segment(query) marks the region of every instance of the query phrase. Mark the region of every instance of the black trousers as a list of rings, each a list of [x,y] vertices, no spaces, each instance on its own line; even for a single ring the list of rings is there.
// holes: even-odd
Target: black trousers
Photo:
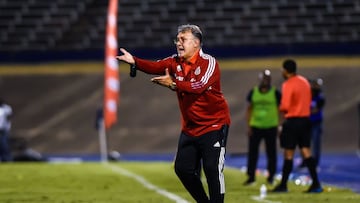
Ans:
[[[11,151],[9,143],[9,131],[5,130],[0,130],[0,162],[7,162],[12,161]]]
[[[226,142],[228,133],[228,126],[223,126],[221,130],[212,131],[198,137],[189,136],[183,133],[181,133],[178,145],[178,149],[175,161],[175,172],[187,190],[198,203],[206,203],[210,202],[215,203],[220,203],[224,202],[225,186],[223,170],[224,168]],[[209,193],[209,198],[207,195],[201,181],[201,170],[202,166],[206,177]]]
[[[277,162],[277,146],[276,142],[277,138],[277,127],[265,129],[254,128],[253,126],[252,130],[252,134],[249,138],[248,151],[248,156],[247,173],[250,179],[256,180],[255,179],[255,174],[258,160],[259,156],[259,149],[261,141],[263,138],[265,141],[265,148],[267,159],[267,169],[269,173],[269,179],[273,179],[274,176],[276,172]]]

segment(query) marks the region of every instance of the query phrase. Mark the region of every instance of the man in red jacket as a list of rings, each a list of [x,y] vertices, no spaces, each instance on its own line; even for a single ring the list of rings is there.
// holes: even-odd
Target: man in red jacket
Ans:
[[[230,122],[230,117],[228,105],[221,91],[219,66],[215,58],[207,54],[202,51],[202,32],[198,26],[189,24],[179,26],[177,36],[174,41],[178,53],[171,56],[155,62],[138,58],[132,55],[123,48],[119,50],[124,54],[116,58],[131,65],[135,65],[137,69],[149,74],[161,75],[151,79],[152,82],[164,86],[177,93],[179,105],[182,116],[182,129],[179,140],[175,163],[175,172],[185,187],[197,202],[224,202],[225,187],[223,171],[224,167],[226,141]],[[207,195],[202,184],[200,177],[200,171],[202,165],[208,183],[209,197]]]

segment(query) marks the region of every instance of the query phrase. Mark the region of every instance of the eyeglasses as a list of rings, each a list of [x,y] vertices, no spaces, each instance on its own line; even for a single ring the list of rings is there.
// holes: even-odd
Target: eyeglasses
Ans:
[[[181,38],[176,38],[173,40],[174,44],[181,43],[179,44],[184,44],[185,42],[189,40],[193,40],[195,38],[189,38],[179,37]]]

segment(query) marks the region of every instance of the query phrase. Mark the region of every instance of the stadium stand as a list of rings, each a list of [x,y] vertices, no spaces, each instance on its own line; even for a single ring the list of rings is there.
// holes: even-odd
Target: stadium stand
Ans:
[[[186,23],[192,23],[200,25],[203,29],[209,47],[215,46],[299,43],[360,42],[360,1],[328,0],[307,0],[303,1],[275,0],[226,0],[222,1],[212,0],[200,0],[196,1],[184,0],[167,1],[163,0],[124,0],[119,2],[119,28],[118,37],[122,45],[129,48],[146,47],[168,47],[171,39],[171,33],[176,33],[176,25]],[[0,0],[0,51],[47,50],[86,50],[103,49],[107,6],[107,1],[97,0],[85,0],[81,1],[65,0]]]

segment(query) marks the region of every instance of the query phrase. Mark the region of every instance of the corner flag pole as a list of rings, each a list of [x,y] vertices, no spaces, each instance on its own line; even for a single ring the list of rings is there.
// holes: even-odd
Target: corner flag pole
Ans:
[[[104,119],[101,119],[99,122],[99,127],[98,131],[99,135],[100,151],[100,158],[101,162],[106,162],[108,161],[107,142],[105,126]]]
[[[119,101],[119,76],[118,63],[116,58],[118,49],[117,44],[117,20],[118,0],[109,0],[109,3],[107,17],[106,33],[105,46],[105,73],[104,96],[104,103],[103,107],[104,117],[102,124],[99,129],[103,129],[99,131],[100,147],[101,159],[103,162],[107,162],[107,155],[106,132],[111,126],[117,122],[117,109]]]
[[[358,142],[358,146],[357,153],[360,158],[360,104],[359,102],[357,107],[358,111],[358,122],[359,120],[358,127],[359,133]]]

